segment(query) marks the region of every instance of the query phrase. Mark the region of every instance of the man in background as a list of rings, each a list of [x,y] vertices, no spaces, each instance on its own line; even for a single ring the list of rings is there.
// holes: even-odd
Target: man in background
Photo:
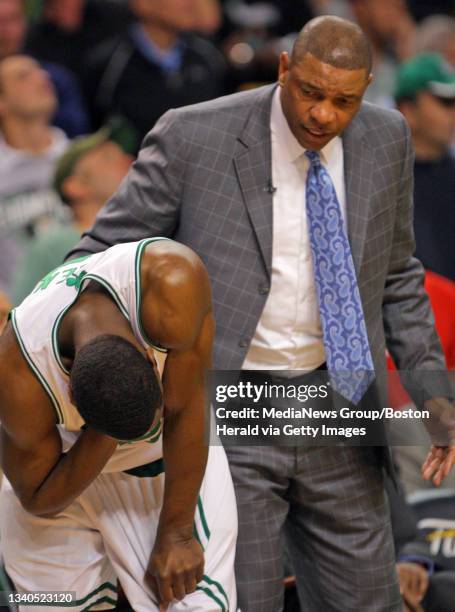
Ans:
[[[415,42],[414,47],[417,52],[428,52],[439,53],[452,67],[455,71],[455,17],[441,14],[437,14],[425,18],[419,25],[415,37]]]
[[[58,100],[58,106],[52,119],[52,123],[64,130],[70,138],[89,131],[88,115],[85,103],[82,97],[82,91],[73,73],[61,64],[58,58],[52,61],[40,61],[41,66],[48,72],[56,89]],[[26,0],[0,0],[0,59],[13,55],[24,53],[24,43],[27,30]]]
[[[130,0],[129,5],[136,22],[123,34],[114,40],[103,45],[93,52],[90,69],[87,78],[87,98],[92,105],[94,124],[103,123],[110,114],[118,114],[129,120],[138,133],[138,144],[163,113],[169,109],[210,99],[223,93],[223,79],[224,65],[221,55],[211,43],[190,33],[197,25],[197,14],[193,13],[193,0]]]
[[[61,130],[49,125],[57,104],[56,94],[48,75],[31,57],[17,55],[0,60],[0,235],[6,235],[15,241],[17,248],[12,262],[0,261],[1,276],[6,278],[6,290],[10,290],[16,268],[26,245],[37,232],[39,228],[56,219],[66,217],[67,213],[52,186],[56,162],[68,146],[68,139]]]
[[[82,87],[86,74],[87,61],[91,55],[95,46],[123,31],[129,19],[129,14],[126,3],[113,0],[43,0],[40,17],[30,27],[27,33],[25,48],[26,52],[42,61],[62,64],[78,77],[79,83]]]
[[[439,54],[419,54],[401,66],[397,76],[397,81],[394,94],[398,108],[404,115],[410,127],[415,154],[414,175],[415,184],[414,193],[415,208],[414,217],[414,225],[416,241],[416,255],[422,262],[424,267],[455,281],[455,262],[452,249],[455,224],[455,208],[454,204],[455,184],[455,160],[450,151],[450,146],[455,136],[455,73]]]
[[[13,296],[14,303],[18,304],[33,288],[38,281],[48,272],[59,265],[68,251],[76,244],[82,232],[86,230],[94,223],[96,215],[103,205],[113,194],[126,174],[132,161],[132,157],[125,153],[117,141],[122,136],[114,126],[107,126],[95,134],[75,139],[57,163],[54,185],[62,200],[70,207],[73,222],[57,223],[41,232],[29,244],[22,262],[17,271],[14,285]]]

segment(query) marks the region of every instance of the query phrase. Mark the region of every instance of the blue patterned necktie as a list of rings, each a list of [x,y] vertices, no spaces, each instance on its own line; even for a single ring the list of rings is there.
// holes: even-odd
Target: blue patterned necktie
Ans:
[[[359,402],[375,377],[374,369],[352,255],[339,204],[333,183],[328,173],[321,163],[319,153],[307,150],[305,154],[310,161],[306,185],[306,205],[311,249],[327,365],[333,389],[355,405]]]

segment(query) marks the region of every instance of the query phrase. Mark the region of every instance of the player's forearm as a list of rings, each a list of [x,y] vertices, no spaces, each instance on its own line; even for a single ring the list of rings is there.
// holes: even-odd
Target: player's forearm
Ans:
[[[21,499],[26,510],[33,514],[40,516],[52,516],[62,511],[76,499],[91,483],[99,474],[115,450],[117,442],[113,439],[89,429],[81,434],[76,442],[70,450],[61,456],[53,468],[32,494]]]
[[[170,532],[186,537],[193,537],[195,507],[206,466],[208,450],[204,440],[204,416],[198,407],[196,410],[183,410],[176,414],[167,416],[165,420],[163,441],[164,447],[164,457],[166,469],[165,491],[159,526],[159,533]]]

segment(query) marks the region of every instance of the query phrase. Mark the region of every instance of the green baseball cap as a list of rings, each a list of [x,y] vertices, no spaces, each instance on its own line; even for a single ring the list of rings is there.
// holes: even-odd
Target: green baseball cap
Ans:
[[[137,137],[131,125],[122,118],[114,118],[95,133],[74,138],[65,152],[59,159],[56,166],[54,177],[54,188],[64,202],[68,202],[62,188],[64,183],[67,178],[71,176],[78,161],[88,153],[100,145],[109,140],[116,142],[125,152],[129,153],[133,150]]]
[[[425,90],[440,98],[447,99],[455,99],[455,73],[441,55],[434,53],[422,53],[402,64],[399,68],[397,74],[394,95],[395,99],[406,98],[414,98],[418,92]]]

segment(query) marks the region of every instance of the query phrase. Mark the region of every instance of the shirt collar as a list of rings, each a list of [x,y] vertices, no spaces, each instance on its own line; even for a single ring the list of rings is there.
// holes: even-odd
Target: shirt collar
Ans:
[[[300,145],[291,130],[282,109],[280,94],[281,89],[278,85],[273,96],[271,114],[271,131],[279,146],[286,156],[288,161],[293,163],[305,153],[306,149]],[[328,142],[320,152],[321,160],[328,166],[334,158],[340,152],[341,138],[337,136]]]
[[[147,60],[159,66],[163,71],[167,72],[178,71],[182,65],[184,44],[182,39],[178,40],[170,50],[165,52],[159,49],[145,33],[140,24],[136,23],[130,27],[130,35],[137,48]]]

